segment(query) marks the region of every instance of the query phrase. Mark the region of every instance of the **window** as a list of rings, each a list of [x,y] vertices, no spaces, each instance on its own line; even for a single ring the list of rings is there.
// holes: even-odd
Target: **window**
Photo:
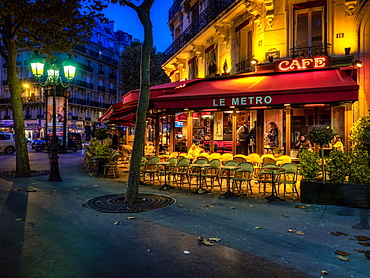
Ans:
[[[207,68],[206,73],[207,71],[207,75],[213,75],[217,73],[218,64],[217,59],[217,49],[215,45],[216,44],[213,44],[205,50],[205,59]]]
[[[323,44],[324,40],[324,34],[323,21],[324,23],[323,14],[323,6],[308,9],[298,10],[295,11],[295,47],[306,47],[319,46]]]
[[[77,99],[78,93],[77,91],[72,91],[72,99]]]
[[[197,57],[194,57],[188,61],[189,71],[189,79],[194,79],[198,77],[198,72]]]

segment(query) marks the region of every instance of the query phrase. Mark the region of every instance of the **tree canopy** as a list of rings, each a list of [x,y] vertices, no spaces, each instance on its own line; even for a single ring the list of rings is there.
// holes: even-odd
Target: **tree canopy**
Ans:
[[[137,41],[133,41],[129,46],[127,46],[121,54],[120,69],[119,69],[121,78],[120,83],[120,89],[125,93],[140,88],[140,62],[143,43]],[[153,86],[170,82],[169,78],[161,67],[162,59],[162,53],[156,51],[156,47],[152,47],[150,55],[150,71],[151,75],[150,80],[150,85]]]
[[[93,27],[97,18],[104,18],[101,12],[105,6],[98,0],[3,0],[0,4],[0,54],[4,59],[7,65],[7,79],[11,96],[13,118],[16,142],[16,170],[19,176],[27,176],[31,173],[29,162],[27,147],[25,139],[25,129],[24,125],[22,101],[21,97],[23,90],[18,75],[18,71],[16,65],[18,50],[26,48],[32,50],[36,48],[51,57],[53,52],[71,52],[72,47],[85,38],[89,38]]]

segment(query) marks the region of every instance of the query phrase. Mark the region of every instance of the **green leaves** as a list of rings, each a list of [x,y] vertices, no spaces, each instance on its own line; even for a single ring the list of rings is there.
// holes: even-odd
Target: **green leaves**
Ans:
[[[321,125],[316,125],[309,131],[308,136],[309,140],[314,143],[319,145],[321,149],[324,146],[322,145],[328,144],[334,137],[336,135],[329,126]]]
[[[350,170],[350,164],[349,157],[344,153],[338,150],[335,149],[330,153],[329,158],[327,161],[329,176],[331,182],[336,183],[343,183],[345,182]]]
[[[135,41],[128,46],[124,50],[121,55],[120,68],[119,70],[122,77],[120,81],[120,87],[122,91],[126,93],[132,90],[140,89],[140,63],[142,47],[142,43]],[[170,80],[161,67],[162,59],[162,54],[157,52],[153,47],[150,56],[150,72],[151,76],[150,81],[150,85],[153,86],[170,82]]]
[[[315,153],[307,150],[303,150],[299,155],[300,163],[300,175],[304,176],[303,177],[303,180],[307,181],[312,182],[316,181],[317,175],[320,170],[319,163],[319,156]]]

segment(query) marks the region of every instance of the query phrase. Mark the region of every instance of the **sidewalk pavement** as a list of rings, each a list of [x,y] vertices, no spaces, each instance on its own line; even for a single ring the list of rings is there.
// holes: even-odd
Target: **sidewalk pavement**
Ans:
[[[350,227],[358,222],[358,216],[340,216],[336,214],[341,208],[333,206],[309,205],[290,201],[269,203],[263,198],[234,197],[226,199],[220,194],[192,194],[189,190],[176,188],[162,191],[153,186],[140,186],[140,192],[168,195],[176,199],[176,203],[165,208],[139,213],[101,213],[81,206],[87,199],[103,195],[124,193],[126,188],[125,178],[107,179],[91,177],[83,168],[83,158],[80,152],[60,155],[59,163],[62,182],[47,182],[47,176],[0,179],[0,277],[169,277],[353,277],[357,278],[370,277],[370,262],[361,251],[369,251],[370,247],[361,245],[370,241],[359,241],[356,236],[370,237],[370,230],[355,230]],[[30,152],[31,170],[49,170],[47,154]],[[15,170],[15,155],[0,155],[0,172]],[[198,237],[221,239],[212,246],[199,243]],[[36,192],[26,192],[28,187],[34,188]]]

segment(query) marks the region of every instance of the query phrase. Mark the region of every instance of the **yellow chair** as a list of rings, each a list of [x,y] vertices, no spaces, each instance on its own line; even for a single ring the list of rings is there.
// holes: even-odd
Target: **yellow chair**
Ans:
[[[222,156],[221,155],[220,153],[213,153],[209,155],[208,160],[210,161],[214,159],[218,159]]]
[[[283,155],[281,156],[277,159],[276,165],[277,164],[279,166],[281,166],[286,163],[291,163],[292,161],[291,157],[287,155]]]
[[[230,153],[223,153],[219,159],[224,165],[227,161],[229,161],[233,160],[233,155]]]
[[[247,161],[252,163],[254,168],[254,176],[258,176],[259,172],[259,168],[261,167],[261,159],[260,155],[256,153],[252,153],[247,156]]]
[[[179,152],[172,152],[169,156],[168,158],[170,159],[171,158],[177,158],[177,157],[179,154]]]
[[[208,153],[204,152],[202,153],[200,153],[198,157],[199,158],[207,158],[205,159],[209,160],[209,156],[210,156]]]

